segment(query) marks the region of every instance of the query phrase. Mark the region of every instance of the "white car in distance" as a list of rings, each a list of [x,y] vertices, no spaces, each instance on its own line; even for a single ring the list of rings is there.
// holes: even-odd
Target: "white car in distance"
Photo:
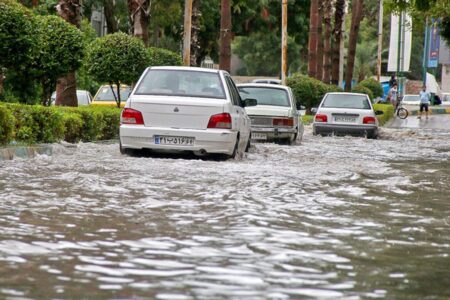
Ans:
[[[250,137],[250,120],[246,113],[244,106],[256,105],[255,99],[242,100],[234,83],[229,74],[225,71],[201,68],[179,67],[152,67],[145,70],[129,97],[122,112],[120,131],[120,149],[122,153],[127,153],[131,149],[143,149],[160,150],[172,152],[188,151],[200,156],[204,156],[208,154],[220,154],[233,158],[238,155],[242,156]]]
[[[366,94],[348,93],[327,93],[324,96],[315,114],[313,125],[313,134],[327,135],[331,134],[352,135],[356,135],[367,136],[367,138],[378,138],[378,120],[376,115],[384,113],[381,111],[374,111],[372,104],[369,98]]]
[[[246,111],[250,118],[252,123],[252,140],[284,142],[292,145],[297,139],[301,141],[304,129],[303,123],[299,121],[300,114],[297,108],[296,101],[291,89],[287,86],[276,84],[267,84],[250,83],[246,84],[239,84],[238,87],[242,99],[257,99],[257,105],[252,107],[246,107]]]
[[[420,104],[420,96],[418,95],[411,94],[407,94],[402,97],[402,104],[405,105],[415,105],[419,106]]]

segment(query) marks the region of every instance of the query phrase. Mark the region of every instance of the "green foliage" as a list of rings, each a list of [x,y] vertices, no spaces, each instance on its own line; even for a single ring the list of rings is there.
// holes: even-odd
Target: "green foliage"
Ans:
[[[4,104],[0,106],[0,144],[8,144],[14,137],[17,142],[29,144],[40,143],[49,143],[58,142],[62,140],[73,143],[81,141],[92,141],[118,138],[119,132],[121,110],[113,107],[81,107],[77,108],[63,107],[47,107],[38,105]]]
[[[130,85],[136,82],[147,66],[148,62],[148,55],[143,42],[139,39],[123,33],[116,33],[96,39],[89,47],[86,62],[88,72],[96,81],[104,83],[113,83],[120,87],[121,82]],[[118,108],[120,105],[121,99],[119,93],[117,101]]]
[[[10,0],[0,0],[0,67],[9,67],[17,69],[21,67],[31,58],[35,48],[35,39],[32,33],[34,26],[34,19],[31,12],[16,1]]]
[[[149,66],[178,66],[182,65],[182,59],[180,55],[180,54],[174,52],[166,49],[153,47],[151,47],[147,49],[149,57]]]
[[[375,111],[379,110],[384,112],[383,113],[382,115],[378,115],[377,117],[380,125],[383,125],[387,123],[394,115],[394,107],[390,104],[378,104],[378,103],[373,105]]]
[[[0,145],[9,143],[13,139],[14,135],[14,128],[15,120],[13,115],[9,109],[8,109],[4,106],[0,105]]]
[[[37,16],[37,33],[38,45],[40,50],[35,58],[33,65],[36,71],[36,76],[42,84],[44,89],[43,104],[48,104],[46,101],[54,90],[56,85],[56,79],[60,76],[76,70],[81,66],[84,50],[83,36],[81,31],[61,18],[56,16]]]
[[[291,77],[287,78],[286,83],[292,89],[295,96],[297,102],[309,109],[319,104],[325,94],[331,92],[339,92],[343,90],[336,86],[332,85],[328,85],[314,78],[308,77],[308,76],[296,73]]]
[[[372,78],[368,78],[360,82],[359,85],[360,85],[367,88],[371,91],[374,98],[381,97],[383,96],[383,89],[380,83],[376,80]]]
[[[353,86],[352,92],[355,93],[367,94],[372,101],[374,98],[374,96],[371,90],[371,89],[368,88],[360,84],[359,84],[354,87]]]
[[[55,108],[44,107],[39,105],[28,106],[28,105],[10,104],[7,107],[11,110],[16,120],[16,139],[22,142],[29,143],[50,143],[59,141],[64,137],[63,114]]]

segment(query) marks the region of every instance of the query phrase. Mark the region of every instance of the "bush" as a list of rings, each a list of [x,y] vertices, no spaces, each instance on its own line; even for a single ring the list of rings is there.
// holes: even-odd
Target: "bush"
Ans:
[[[313,107],[318,106],[324,95],[329,92],[339,92],[343,90],[336,86],[332,85],[328,85],[316,79],[303,75],[299,74],[295,74],[291,77],[287,78],[286,84],[292,89],[298,103],[305,106],[307,110],[311,109]]]
[[[131,36],[124,33],[114,33],[97,39],[90,44],[86,59],[87,71],[97,82],[106,83],[114,83],[120,89],[121,83],[131,85],[137,81],[142,73],[148,65],[148,54],[143,43],[140,39]],[[117,102],[117,106],[120,107],[120,93]]]
[[[372,78],[368,78],[360,82],[359,85],[363,86],[371,90],[372,94],[374,98],[381,97],[383,96],[383,89],[380,83],[376,80]]]
[[[162,48],[151,47],[147,49],[148,53],[149,66],[181,66],[182,64],[182,59],[180,55],[179,54],[169,50]]]
[[[73,112],[65,112],[63,115],[64,124],[65,130],[64,136],[64,140],[71,143],[76,143],[82,140],[82,137],[83,121],[80,114]]]
[[[356,93],[367,94],[371,100],[375,98],[374,97],[372,91],[368,88],[359,84],[353,88],[352,91],[354,93]]]
[[[382,104],[378,103],[373,105],[374,109],[374,110],[378,110],[383,111],[383,114],[377,116],[380,125],[383,125],[387,123],[394,115],[394,107],[390,104]]]
[[[0,144],[6,144],[13,140],[14,134],[14,130],[15,120],[13,115],[9,109],[8,109],[4,106],[0,106]]]

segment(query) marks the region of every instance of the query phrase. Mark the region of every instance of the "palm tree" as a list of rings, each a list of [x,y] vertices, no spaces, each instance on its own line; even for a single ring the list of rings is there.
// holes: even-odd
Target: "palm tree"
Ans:
[[[372,41],[373,42],[364,42],[357,45],[356,57],[355,58],[354,77],[360,82],[375,73],[373,71],[376,66],[377,48],[377,43]]]
[[[128,9],[132,32],[135,37],[141,38],[146,46],[150,45],[149,44],[149,34],[148,29],[150,18],[151,0],[128,0],[127,5],[128,3]]]
[[[352,7],[352,15],[351,26],[349,36],[348,50],[347,63],[345,77],[345,91],[351,91],[351,84],[353,76],[354,64],[355,60],[357,39],[359,30],[359,26],[363,16],[363,0],[353,0]]]
[[[221,13],[220,36],[220,46],[219,61],[219,65],[220,69],[230,72],[231,68],[231,44],[232,36],[231,29],[232,25],[231,14],[231,5],[230,0],[221,0]]]
[[[191,37],[190,48],[191,46],[190,57],[190,66],[198,66],[199,64],[199,59],[201,54],[200,51],[201,47],[200,46],[199,36],[200,28],[200,18],[201,14],[200,9],[200,0],[193,0],[192,9],[192,18]]]
[[[315,78],[317,74],[317,54],[318,32],[319,15],[318,8],[318,0],[311,0],[310,11],[310,22],[309,33],[308,54],[309,58],[308,63],[308,75]]]
[[[336,0],[335,7],[334,21],[333,36],[333,43],[331,56],[332,60],[331,80],[333,84],[338,85],[339,83],[339,75],[340,53],[340,47],[342,36],[343,36],[342,31],[342,27],[344,20],[345,12],[346,0]]]
[[[324,45],[324,53],[323,57],[324,67],[322,81],[327,84],[329,84],[331,79],[331,29],[332,31],[331,24],[332,4],[331,0],[325,0],[324,7],[324,22],[325,26]]]
[[[56,98],[55,105],[70,106],[78,106],[77,98],[76,93],[76,80],[75,72],[70,73],[57,79]],[[60,0],[56,7],[58,15],[66,21],[74,25],[79,28],[81,24],[81,9],[82,7],[81,0]]]
[[[317,41],[317,62],[316,75],[316,79],[321,80],[322,80],[323,74],[323,61],[324,43],[322,35],[323,24],[324,6],[324,1],[320,1],[320,4],[318,8],[318,19],[317,36],[318,40]]]

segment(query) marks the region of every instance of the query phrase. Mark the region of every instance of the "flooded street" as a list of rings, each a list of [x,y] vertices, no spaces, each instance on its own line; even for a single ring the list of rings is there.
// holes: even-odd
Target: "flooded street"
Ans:
[[[282,299],[337,298],[354,299],[377,298],[399,299],[450,298],[450,131],[384,129],[380,140],[346,137],[315,137],[308,128],[302,143],[294,146],[257,143],[242,161],[220,161],[195,159],[121,156],[117,144],[81,144],[75,147],[56,146],[53,156],[40,156],[30,160],[0,161],[0,299],[124,299]]]

